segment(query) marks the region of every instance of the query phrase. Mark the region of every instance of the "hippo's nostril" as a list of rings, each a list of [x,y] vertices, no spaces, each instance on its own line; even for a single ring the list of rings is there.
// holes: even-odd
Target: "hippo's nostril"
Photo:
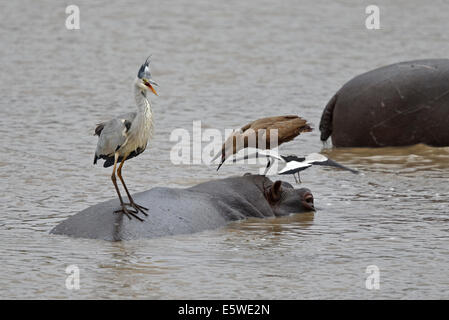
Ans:
[[[313,204],[313,195],[309,193],[310,194],[306,194],[305,196],[305,200],[308,204],[309,203]]]

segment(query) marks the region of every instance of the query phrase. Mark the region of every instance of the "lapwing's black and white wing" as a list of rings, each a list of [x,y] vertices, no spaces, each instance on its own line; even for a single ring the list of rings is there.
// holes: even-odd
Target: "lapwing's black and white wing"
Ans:
[[[286,163],[285,167],[278,171],[279,176],[280,175],[289,174],[294,174],[306,169],[312,166],[313,165],[309,163],[304,161],[297,161],[293,160]]]
[[[305,162],[315,165],[329,166],[334,167],[348,171],[349,171],[356,174],[359,173],[358,171],[347,167],[331,159],[330,159],[323,155],[318,153],[314,153],[307,155],[305,158]]]
[[[313,153],[304,157],[300,157],[293,155],[285,156],[281,156],[284,160],[286,162],[286,166],[277,173],[280,174],[294,174],[306,169],[314,165],[330,166],[349,171],[353,173],[358,173],[358,171],[347,167],[331,159],[330,159],[323,155],[318,153]]]

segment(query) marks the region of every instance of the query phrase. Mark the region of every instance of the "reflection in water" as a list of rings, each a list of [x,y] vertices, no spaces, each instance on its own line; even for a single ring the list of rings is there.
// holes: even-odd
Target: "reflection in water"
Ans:
[[[229,227],[229,231],[238,232],[243,232],[249,230],[257,230],[264,233],[267,232],[279,235],[285,232],[293,231],[297,230],[299,233],[302,228],[306,228],[313,223],[314,216],[314,212],[305,213],[293,214],[288,216],[264,219],[250,218],[244,221],[239,221],[232,223]]]
[[[141,191],[157,186],[182,188],[217,178],[258,172],[258,166],[225,164],[217,174],[215,165],[172,165],[169,160],[174,142],[168,141],[175,128],[192,129],[192,121],[201,120],[203,128],[235,128],[255,118],[284,114],[298,114],[318,126],[322,109],[332,95],[351,77],[373,68],[403,60],[433,57],[436,52],[449,52],[447,3],[427,4],[416,1],[378,1],[379,6],[389,6],[380,32],[367,34],[361,19],[364,11],[350,1],[229,1],[159,2],[151,7],[134,0],[125,4],[107,2],[95,4],[80,0],[76,2],[81,10],[81,29],[74,32],[64,29],[64,10],[56,10],[51,0],[25,6],[16,1],[3,3],[0,36],[2,43],[2,83],[0,90],[2,151],[0,155],[1,202],[0,207],[0,255],[2,262],[0,273],[0,298],[86,298],[90,299],[131,298],[177,299],[200,298],[292,299],[303,298],[449,298],[448,250],[449,190],[449,149],[421,146],[374,149],[324,149],[323,153],[338,162],[360,171],[358,175],[323,167],[310,168],[301,174],[302,186],[312,189],[317,212],[263,220],[253,219],[233,223],[226,227],[194,234],[139,241],[110,242],[51,236],[48,231],[59,222],[87,207],[116,196],[108,181],[110,171],[93,167],[92,162],[96,141],[92,134],[95,124],[118,114],[135,110],[129,86],[142,59],[151,53],[153,57],[153,75],[159,79],[159,96],[154,99],[155,135],[146,152],[129,163],[127,174],[132,190]],[[319,151],[322,146],[317,129],[282,147],[282,154],[303,155]],[[366,266],[375,264],[380,268],[381,290],[372,291],[365,289]],[[72,263],[80,268],[80,291],[66,290],[66,267]],[[294,184],[293,177],[273,177]],[[418,19],[422,27],[416,37]]]
[[[401,173],[410,173],[418,171],[435,171],[444,170],[449,168],[449,147],[435,148],[420,144],[415,146],[403,147],[367,148],[352,148],[324,149],[322,153],[335,160],[354,165],[366,171],[381,172],[391,172],[392,170]]]
[[[244,249],[269,250],[278,248],[281,243],[288,239],[292,241],[297,238],[307,234],[307,228],[312,225],[314,217],[314,213],[301,213],[283,217],[263,219],[251,218],[244,221],[239,221],[231,223],[226,230],[232,238],[234,240],[229,244],[232,248],[236,248],[235,244],[241,239],[243,242]],[[251,244],[246,243],[249,236],[252,239],[257,241]]]

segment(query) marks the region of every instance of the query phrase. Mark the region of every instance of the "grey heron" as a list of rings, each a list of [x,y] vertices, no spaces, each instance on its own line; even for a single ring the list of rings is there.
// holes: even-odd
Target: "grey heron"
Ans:
[[[265,174],[267,173],[274,163],[275,160],[285,164],[283,168],[275,173],[280,175],[291,174],[294,176],[296,183],[301,182],[300,177],[300,172],[314,165],[319,165],[335,167],[357,174],[358,171],[347,167],[319,153],[312,153],[306,156],[300,157],[293,155],[284,156],[279,154],[273,150],[250,149],[247,155],[241,158],[235,159],[234,162],[253,157],[266,157],[268,161],[265,172]]]
[[[313,130],[307,120],[295,115],[288,115],[284,116],[278,116],[262,118],[249,123],[239,129],[234,131],[226,140],[222,147],[222,151],[216,154],[212,161],[216,160],[221,154],[221,161],[216,171],[218,171],[227,158],[235,154],[242,149],[250,147],[270,149],[272,147],[276,147],[284,143],[292,140],[303,132],[310,132]],[[265,143],[265,146],[259,146],[260,142]],[[274,137],[271,136],[273,133]],[[272,130],[277,130],[272,132]]]
[[[132,216],[141,221],[144,221],[137,214],[140,212],[147,216],[146,211],[149,209],[135,203],[125,183],[121,173],[123,165],[125,161],[137,156],[145,150],[148,142],[151,138],[153,129],[153,115],[150,101],[147,95],[147,90],[157,95],[157,91],[153,87],[158,85],[152,79],[149,67],[149,56],[141,66],[134,82],[134,94],[137,107],[137,111],[123,114],[106,122],[99,123],[95,129],[95,133],[98,137],[98,141],[93,163],[96,164],[98,159],[104,159],[104,168],[113,166],[111,178],[120,201],[121,209],[114,212],[125,214],[130,220]],[[129,203],[125,203],[121,195],[117,184],[116,173],[120,180],[129,199]],[[120,164],[117,169],[118,162]]]

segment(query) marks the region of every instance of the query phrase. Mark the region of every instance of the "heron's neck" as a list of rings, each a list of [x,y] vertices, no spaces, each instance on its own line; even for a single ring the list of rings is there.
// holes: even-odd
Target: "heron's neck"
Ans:
[[[140,87],[135,86],[134,93],[135,91],[135,98],[137,107],[139,111],[140,112],[146,114],[146,113],[150,113],[152,112],[151,108],[151,104],[146,95],[146,92],[139,88]]]

